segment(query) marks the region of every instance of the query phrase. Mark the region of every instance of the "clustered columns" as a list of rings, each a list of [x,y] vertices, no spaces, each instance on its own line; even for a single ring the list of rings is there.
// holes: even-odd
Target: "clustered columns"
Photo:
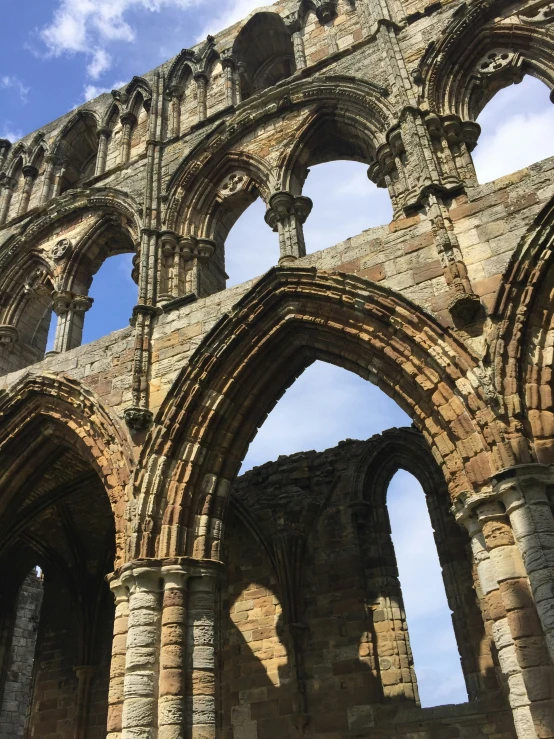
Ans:
[[[162,283],[165,288],[160,296],[162,300],[170,300],[189,295],[195,295],[201,297],[212,292],[209,286],[210,280],[203,273],[215,251],[215,242],[210,239],[191,236],[180,237],[173,232],[167,231],[161,235],[162,262],[163,266]]]
[[[130,160],[131,143],[132,131],[137,122],[136,116],[131,112],[126,112],[121,117],[122,130],[121,139],[121,163],[126,163]]]
[[[124,565],[120,573],[112,575],[110,585],[116,598],[116,614],[112,654],[111,685],[108,730],[108,739],[188,739],[215,739],[216,725],[216,615],[220,564],[190,560],[159,561],[151,566],[146,561]]]
[[[53,300],[52,307],[58,318],[55,335],[53,352],[60,353],[81,345],[85,314],[93,304],[93,299],[86,296],[77,294],[67,291],[53,293]]]
[[[492,633],[498,653],[500,668],[506,681],[518,739],[551,739],[554,735],[554,669],[553,665],[554,607],[554,519],[548,494],[554,483],[554,473],[550,467],[533,464],[519,466],[502,471],[492,479],[492,490],[489,496],[469,498],[457,516],[469,531],[480,584],[492,625]]]
[[[265,215],[265,221],[273,230],[279,234],[280,256],[279,263],[280,265],[292,262],[298,258],[304,257],[306,253],[303,230],[303,226],[312,209],[313,203],[307,196],[295,196],[287,191],[281,191],[273,194],[269,200],[269,206]]]
[[[95,170],[95,176],[101,176],[105,172],[109,142],[111,135],[111,130],[105,127],[100,129],[97,134],[98,138],[98,149]]]

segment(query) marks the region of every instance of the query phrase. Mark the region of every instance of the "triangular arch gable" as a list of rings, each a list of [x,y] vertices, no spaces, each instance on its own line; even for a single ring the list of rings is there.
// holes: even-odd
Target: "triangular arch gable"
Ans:
[[[223,516],[229,489],[256,431],[286,389],[316,358],[340,365],[377,384],[410,413],[443,470],[452,496],[485,488],[493,471],[515,461],[473,372],[477,362],[448,331],[406,299],[362,278],[292,267],[272,269],[207,335],[166,399],[143,451],[137,485],[139,534],[134,556],[167,556],[181,554],[218,559]]]
[[[76,380],[60,374],[45,374],[36,376],[26,376],[18,383],[3,393],[0,399],[0,414],[4,421],[0,435],[0,479],[9,479],[11,461],[4,452],[7,445],[37,424],[49,426],[48,433],[55,435],[61,445],[69,445],[75,448],[97,473],[107,493],[113,513],[116,533],[116,565],[124,560],[127,531],[126,517],[128,504],[132,502],[132,489],[129,483],[134,462],[133,452],[126,432],[95,395]]]

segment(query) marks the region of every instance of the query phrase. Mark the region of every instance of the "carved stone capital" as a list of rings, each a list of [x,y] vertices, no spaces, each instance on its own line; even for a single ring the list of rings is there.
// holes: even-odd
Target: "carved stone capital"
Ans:
[[[232,48],[229,48],[222,51],[220,56],[221,64],[223,69],[230,69],[234,70],[236,67],[236,60]]]
[[[215,250],[215,243],[212,239],[206,238],[198,238],[197,243],[196,251],[196,255],[199,259],[206,260],[210,258],[213,254]]]
[[[125,113],[122,114],[120,119],[123,126],[124,125],[128,125],[132,127],[137,124],[137,119],[134,113],[133,113],[129,111]]]
[[[2,139],[4,138],[0,139],[0,153],[4,150],[8,150],[10,149],[12,145],[10,141],[7,139]]]
[[[317,0],[316,5],[316,14],[318,19],[322,25],[329,23],[336,15],[336,8],[335,3],[331,0]]]
[[[71,312],[84,313],[90,309],[94,301],[93,299],[87,296],[78,294],[68,291],[62,291],[52,294],[52,308],[58,316]]]
[[[37,176],[38,174],[38,170],[35,166],[31,165],[25,165],[22,170],[23,174],[25,178],[30,178],[34,180]]]
[[[169,231],[164,231],[160,236],[160,242],[162,253],[167,256],[175,252],[177,248],[179,236],[175,232]]]
[[[153,414],[149,409],[134,407],[129,407],[124,412],[124,417],[127,425],[131,431],[137,432],[146,430],[151,426],[153,419]]]
[[[13,326],[6,324],[2,324],[4,325],[0,325],[0,345],[4,346],[8,346],[13,344],[17,341],[18,337],[18,330]]]
[[[280,191],[273,194],[269,200],[269,207],[266,212],[265,217],[266,223],[275,231],[278,224],[293,216],[297,216],[299,223],[304,223],[312,210],[313,204],[310,198],[303,196],[295,196],[291,193],[287,191]]]

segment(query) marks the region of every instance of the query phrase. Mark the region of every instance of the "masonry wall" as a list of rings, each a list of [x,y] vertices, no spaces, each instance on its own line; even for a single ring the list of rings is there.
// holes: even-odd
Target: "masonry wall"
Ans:
[[[308,452],[280,458],[244,474],[234,485],[225,553],[227,572],[222,598],[222,710],[223,736],[235,739],[277,739],[295,736],[299,726],[306,735],[330,738],[364,736],[397,739],[469,739],[493,736],[497,739],[514,739],[513,721],[503,695],[489,686],[483,699],[459,705],[420,709],[411,700],[386,698],[384,694],[398,678],[395,650],[383,648],[388,626],[367,583],[378,562],[368,563],[355,526],[356,494],[354,483],[361,459],[381,437],[365,442],[348,441],[322,453]],[[289,552],[298,547],[299,537],[304,541],[303,555],[287,562],[287,572],[297,573],[296,588],[279,567],[280,544]],[[385,563],[395,578],[396,566],[392,550]],[[396,629],[406,629],[405,614],[401,611]],[[411,653],[400,657],[406,669],[411,663]],[[369,530],[365,534],[371,539],[379,535]]]
[[[0,708],[0,735],[6,739],[20,739],[24,738],[29,714],[30,702],[32,694],[37,633],[43,595],[43,581],[34,570],[26,578],[22,585],[19,593],[5,681],[3,687],[2,704]]]

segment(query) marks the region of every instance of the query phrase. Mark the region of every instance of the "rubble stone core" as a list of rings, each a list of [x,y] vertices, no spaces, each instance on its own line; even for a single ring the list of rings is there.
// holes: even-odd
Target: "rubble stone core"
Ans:
[[[552,363],[554,312],[554,158],[487,184],[478,184],[471,156],[481,133],[476,118],[497,91],[532,74],[554,91],[554,4],[546,0],[280,0],[162,65],[14,143],[0,142],[0,723],[14,735],[45,739],[359,739],[554,739],[554,421]],[[399,467],[415,475],[425,491],[468,693],[465,705],[421,709],[386,511],[386,488]],[[283,392],[315,360],[329,361],[375,383],[409,414],[415,425],[321,453],[295,455],[236,478],[250,442]],[[394,219],[320,252],[307,254],[303,228],[313,204],[302,192],[310,166],[340,158],[364,162],[371,180],[390,194]],[[81,347],[92,279],[106,257],[132,252],[139,298],[128,328]],[[225,243],[233,224],[258,196],[266,205],[266,222],[279,236],[274,268],[260,278],[226,290]],[[33,663],[25,666],[32,696],[28,712],[18,709],[13,663],[24,628],[18,603],[35,566],[45,575]],[[57,322],[54,352],[44,353],[52,310]]]

